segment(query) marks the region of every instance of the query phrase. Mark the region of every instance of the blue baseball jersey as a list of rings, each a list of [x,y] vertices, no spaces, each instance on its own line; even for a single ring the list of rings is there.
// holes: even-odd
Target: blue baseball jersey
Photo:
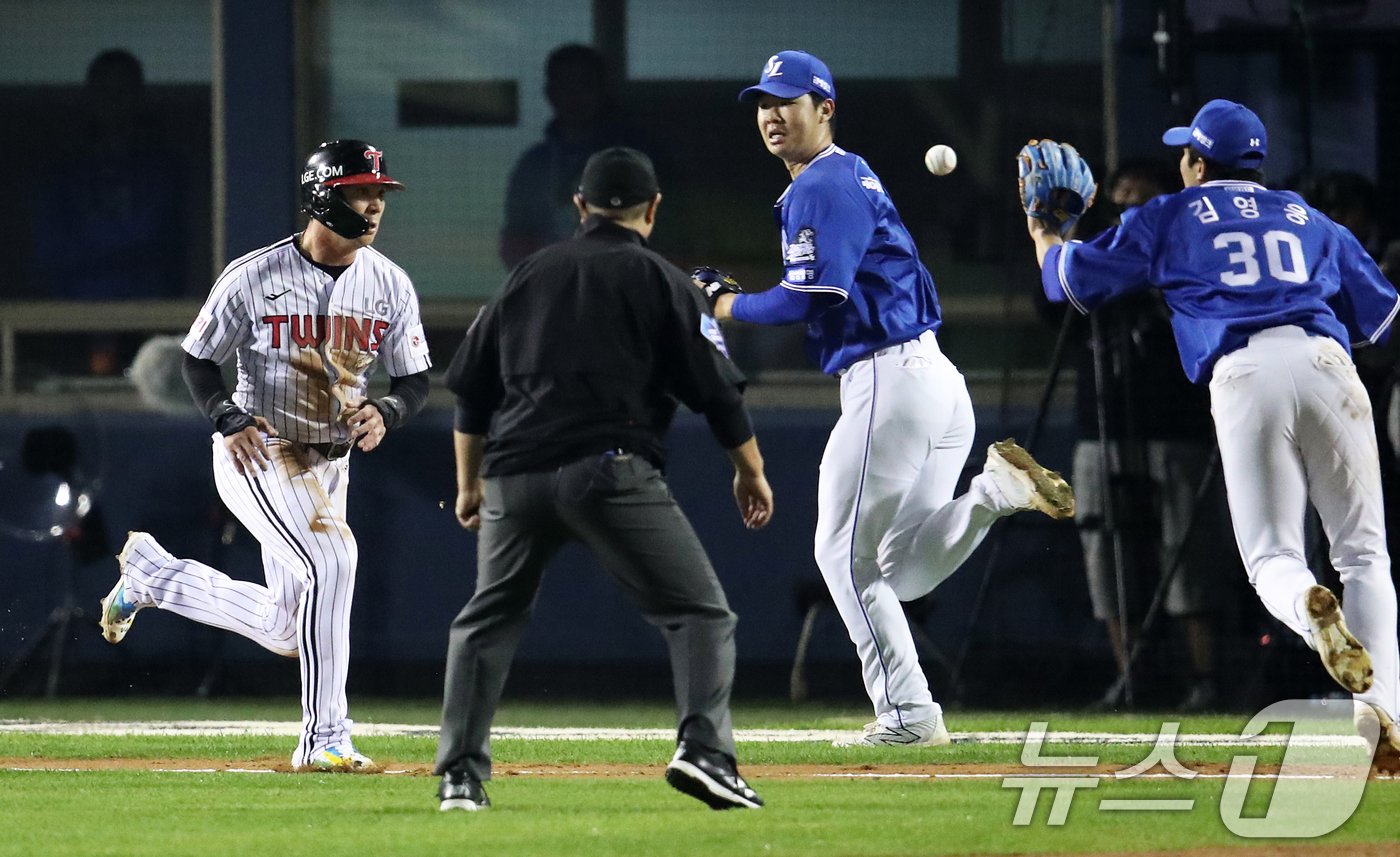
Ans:
[[[941,325],[941,315],[933,279],[919,259],[913,240],[881,183],[864,160],[833,145],[817,155],[775,203],[775,215],[781,228],[785,274],[781,286],[795,291],[833,296],[832,304],[809,321],[806,335],[808,353],[824,372],[835,373],[876,350],[913,339]]]
[[[1245,345],[1252,334],[1269,328],[1294,325],[1314,335],[1331,337],[1346,347],[1384,341],[1400,306],[1400,297],[1353,235],[1308,205],[1294,192],[1269,190],[1255,183],[1223,180],[1161,196],[1125,213],[1122,223],[1087,242],[1072,242],[1047,252],[1042,273],[1048,293],[1058,287],[1078,310],[1086,313],[1109,299],[1153,287],[1160,289],[1172,313],[1172,324],[1183,367],[1191,381],[1208,380],[1217,359]]]

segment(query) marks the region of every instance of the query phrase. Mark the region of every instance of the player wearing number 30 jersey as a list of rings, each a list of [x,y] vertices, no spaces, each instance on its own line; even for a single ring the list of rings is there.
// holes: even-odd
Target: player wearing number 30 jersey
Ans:
[[[1157,287],[1172,311],[1172,323],[1184,370],[1192,380],[1208,384],[1235,535],[1250,579],[1267,610],[1316,648],[1333,678],[1380,712],[1381,740],[1376,763],[1394,765],[1400,746],[1393,722],[1400,704],[1396,600],[1385,539],[1377,448],[1369,400],[1351,361],[1350,347],[1381,342],[1390,335],[1400,298],[1352,234],[1309,206],[1295,192],[1267,190],[1261,183],[1268,138],[1260,118],[1243,105],[1218,99],[1203,106],[1189,126],[1170,129],[1162,141],[1182,148],[1180,167],[1185,189],[1125,213],[1122,224],[1085,243],[1064,244],[1038,221],[1027,219],[1041,262],[1045,294],[1087,312],[1112,298]],[[1320,515],[1346,595],[1345,622],[1335,595],[1317,584],[1305,561],[1303,523],[1309,501]]]

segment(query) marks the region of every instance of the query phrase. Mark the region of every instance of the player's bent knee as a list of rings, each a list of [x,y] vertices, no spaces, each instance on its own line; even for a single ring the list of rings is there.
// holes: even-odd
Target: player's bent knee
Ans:
[[[1289,572],[1300,567],[1307,570],[1306,558],[1301,554],[1293,551],[1281,551],[1281,552],[1263,555],[1257,555],[1246,558],[1246,569],[1249,581],[1253,585],[1257,586],[1261,577],[1280,571]]]
[[[1388,581],[1392,579],[1390,558],[1386,553],[1373,554],[1334,559],[1333,563],[1343,586],[1356,582],[1367,581]]]
[[[288,635],[272,635],[267,639],[258,642],[269,651],[281,657],[299,659],[299,649],[295,633]]]

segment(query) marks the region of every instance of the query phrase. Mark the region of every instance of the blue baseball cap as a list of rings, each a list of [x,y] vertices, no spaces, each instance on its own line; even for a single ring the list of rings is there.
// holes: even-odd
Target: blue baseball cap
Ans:
[[[739,101],[744,102],[754,100],[764,93],[785,99],[794,99],[808,93],[815,93],[826,99],[835,100],[834,80],[827,66],[818,58],[804,51],[780,51],[768,59],[762,71],[759,83],[743,90],[739,95]]]
[[[1171,128],[1162,135],[1162,142],[1170,146],[1189,146],[1205,158],[1229,168],[1259,168],[1267,155],[1267,134],[1263,123],[1253,111],[1241,104],[1223,99],[1214,99],[1205,104],[1194,117],[1190,125]]]

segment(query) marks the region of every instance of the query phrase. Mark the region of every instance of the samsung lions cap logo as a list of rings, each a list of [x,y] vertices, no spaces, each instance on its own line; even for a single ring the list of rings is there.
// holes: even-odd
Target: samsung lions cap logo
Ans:
[[[775,77],[782,76],[781,68],[783,61],[779,59],[777,55],[773,55],[766,62],[762,75],[764,79]]]

